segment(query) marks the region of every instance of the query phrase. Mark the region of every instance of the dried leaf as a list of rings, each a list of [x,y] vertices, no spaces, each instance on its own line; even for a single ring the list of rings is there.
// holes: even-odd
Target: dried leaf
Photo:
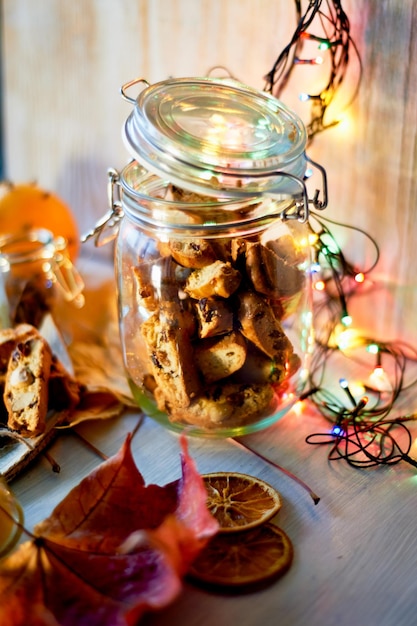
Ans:
[[[133,460],[129,437],[119,453],[101,465],[72,490],[47,519],[37,526],[33,540],[25,543],[0,565],[0,622],[13,626],[111,626],[133,625],[147,609],[165,606],[175,598],[181,589],[181,578],[202,547],[217,530],[217,524],[206,508],[206,492],[201,478],[187,452],[185,439],[182,439],[182,478],[164,486],[146,485]]]
[[[76,379],[83,387],[80,403],[70,412],[66,415],[62,425],[72,427],[84,421],[94,419],[104,419],[113,418],[121,415],[126,408],[138,408],[133,399],[127,381],[121,354],[120,343],[100,345],[100,344],[78,342],[72,344],[69,349]]]
[[[107,347],[94,344],[82,344],[71,345],[71,356],[76,379],[81,386],[80,402],[63,416],[60,426],[72,427],[86,420],[115,418],[119,416],[128,408],[138,409],[137,403],[133,399],[128,384],[122,359],[120,346],[114,346],[111,350]]]
[[[82,393],[80,402],[71,412],[67,412],[62,418],[60,422],[59,428],[67,427],[73,427],[87,420],[108,419],[120,416],[127,408],[135,406],[137,411],[137,405],[134,405],[132,401],[127,398],[123,400],[118,398],[110,391],[103,389],[90,390],[92,391],[87,390]]]
[[[122,354],[118,323],[117,298],[113,272],[106,278],[103,266],[100,271],[102,281],[98,283],[96,273],[91,277],[85,276],[86,287],[85,292],[85,306],[78,310],[68,307],[62,307],[59,319],[64,327],[69,327],[71,340],[67,348],[75,378],[83,387],[81,403],[65,417],[65,426],[74,426],[84,421],[117,417],[127,408],[138,408],[134,401],[127,380]]]
[[[112,392],[116,397],[124,399],[128,398],[132,399],[121,354],[120,341],[117,334],[117,343],[107,343],[103,345],[91,342],[86,343],[80,342],[72,343],[69,347],[69,351],[74,369],[76,380],[92,391],[105,389]]]

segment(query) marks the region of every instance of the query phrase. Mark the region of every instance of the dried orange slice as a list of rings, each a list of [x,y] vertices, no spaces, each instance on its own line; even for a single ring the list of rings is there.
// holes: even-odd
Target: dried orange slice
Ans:
[[[220,473],[206,474],[202,476],[208,493],[207,505],[209,510],[219,523],[220,527],[219,533],[227,533],[248,530],[268,521],[278,512],[282,504],[280,495],[273,487],[258,478],[244,474],[221,472]]]
[[[225,534],[219,533],[212,538],[193,563],[188,573],[191,579],[213,586],[238,587],[243,587],[272,581],[285,573],[291,565],[293,557],[293,549],[292,542],[283,530],[271,523],[267,523],[244,532]]]

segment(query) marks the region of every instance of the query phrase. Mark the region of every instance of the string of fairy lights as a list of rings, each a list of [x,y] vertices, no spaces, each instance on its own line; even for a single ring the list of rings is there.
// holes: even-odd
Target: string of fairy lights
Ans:
[[[316,433],[306,438],[308,443],[330,446],[329,460],[344,459],[352,466],[363,467],[385,464],[391,464],[404,460],[417,467],[417,463],[409,455],[412,444],[412,438],[406,423],[417,418],[415,414],[390,417],[401,395],[417,383],[417,373],[413,373],[417,359],[417,350],[412,346],[400,341],[390,342],[362,335],[353,328],[349,310],[350,301],[366,288],[367,283],[372,283],[369,277],[379,258],[378,246],[371,236],[359,230],[375,248],[375,260],[369,268],[360,268],[349,262],[321,215],[311,215],[319,223],[319,230],[313,231],[317,240],[313,245],[317,262],[317,277],[315,281],[315,348],[310,370],[308,387],[302,397],[315,405],[320,412],[332,425],[330,432]],[[347,378],[340,378],[335,389],[329,389],[329,372],[338,371],[343,367],[363,374],[363,381],[350,383]]]
[[[350,32],[350,22],[342,7],[340,0],[310,0],[304,13],[301,0],[295,0],[297,26],[289,42],[280,53],[270,71],[266,74],[264,90],[279,98],[299,66],[323,66],[322,74],[327,71],[327,80],[318,93],[303,92],[298,95],[301,101],[311,103],[311,119],[307,126],[307,131],[310,141],[317,134],[335,125],[340,121],[339,108],[337,117],[330,117],[331,106],[343,90],[345,98],[343,107],[348,108],[356,98],[362,78],[362,66],[360,54]],[[356,61],[357,69],[353,85],[349,85],[349,91],[345,88],[348,68],[352,65],[352,60]],[[314,43],[319,53],[303,57],[302,53],[306,43]]]
[[[307,388],[300,400],[312,403],[330,424],[330,428],[307,436],[307,444],[327,446],[329,461],[342,459],[354,467],[370,467],[394,464],[404,460],[417,468],[417,463],[409,454],[413,442],[407,423],[417,418],[417,414],[391,416],[403,392],[412,388],[417,382],[417,374],[413,375],[413,367],[417,362],[417,350],[404,342],[390,342],[362,336],[354,330],[349,312],[349,306],[353,298],[366,290],[370,275],[379,261],[379,248],[372,236],[357,227],[337,223],[311,210],[309,221],[314,258],[313,262],[315,299],[314,306],[316,332],[315,345]],[[322,65],[328,72],[327,80],[319,93],[300,93],[300,100],[310,104],[310,122],[306,125],[310,143],[315,135],[337,124],[340,118],[339,111],[336,117],[328,115],[337,96],[348,107],[357,96],[362,74],[362,65],[359,53],[350,33],[350,23],[340,0],[310,0],[304,10],[302,0],[295,0],[297,25],[293,35],[265,77],[265,90],[280,98],[299,65]],[[373,260],[368,267],[362,268],[349,260],[332,231],[333,227],[349,229],[365,239],[373,252]],[[329,384],[329,372],[340,371],[340,359],[346,370],[363,371],[363,381],[351,383],[348,378],[340,378],[336,384]],[[306,42],[317,44],[319,55],[306,58],[303,53]],[[356,64],[356,82],[347,84],[346,77],[348,66],[353,60]],[[341,90],[349,91],[340,98]],[[323,54],[328,57],[324,63]],[[333,367],[335,360],[339,367]]]

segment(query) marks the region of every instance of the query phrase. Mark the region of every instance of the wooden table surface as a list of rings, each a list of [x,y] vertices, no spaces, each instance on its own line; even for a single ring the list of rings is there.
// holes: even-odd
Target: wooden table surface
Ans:
[[[119,11],[111,0],[86,3],[35,2],[28,0],[4,0],[4,127],[6,174],[13,181],[37,180],[46,188],[60,193],[76,212],[83,232],[107,210],[105,169],[125,163],[126,155],[119,132],[130,110],[117,94],[121,84],[140,74],[153,82],[172,76],[200,75],[220,62],[246,83],[262,88],[263,77],[295,28],[293,3],[284,0],[201,2],[186,0],[123,2]],[[201,472],[236,470],[264,478],[282,493],[284,504],[277,520],[293,541],[296,556],[288,574],[265,590],[239,597],[215,595],[185,584],[184,593],[169,607],[142,620],[146,626],[276,626],[408,626],[417,623],[417,570],[416,469],[404,463],[372,470],[354,470],[342,461],[328,463],[325,448],[306,445],[305,436],[329,427],[319,415],[307,411],[300,415],[290,413],[269,430],[246,438],[249,443],[308,482],[321,498],[317,507],[297,484],[257,457],[238,448],[230,441],[190,440],[190,450]],[[363,62],[364,75],[359,96],[349,113],[347,128],[340,124],[319,137],[310,155],[325,166],[329,175],[330,219],[358,226],[375,237],[382,251],[377,278],[391,284],[392,295],[373,304],[375,330],[386,326],[388,334],[416,339],[416,149],[416,72],[415,53],[417,14],[413,1],[348,0],[344,3]],[[56,475],[43,457],[34,463],[11,484],[24,508],[28,528],[45,518],[74,485],[101,461],[74,434],[62,433],[49,450],[62,468]],[[132,443],[137,466],[148,482],[164,483],[180,475],[178,437],[146,417]],[[84,424],[78,430],[108,456],[117,451],[126,433],[134,427],[139,417],[131,414],[116,421]],[[341,241],[353,262],[362,264],[372,251],[353,231]],[[305,83],[284,94],[288,105],[297,99]],[[404,409],[415,410],[413,398]],[[417,458],[417,443],[411,451]]]
[[[228,439],[189,438],[189,449],[200,473],[219,471],[237,471],[256,476],[268,482],[282,494],[283,506],[275,521],[288,535],[294,544],[294,561],[289,571],[280,579],[261,591],[240,596],[215,594],[185,583],[183,592],[172,605],[154,614],[147,614],[141,622],[146,626],[259,626],[351,626],[410,626],[416,623],[417,607],[417,535],[416,504],[417,470],[404,461],[394,466],[362,470],[352,468],[343,460],[328,462],[328,447],[308,445],[306,438],[309,434],[329,431],[330,425],[307,400],[301,412],[293,410],[268,429],[241,439],[249,446],[305,481],[321,499],[317,506],[300,485],[267,462]],[[11,487],[23,506],[26,526],[30,531],[39,522],[49,516],[53,509],[82,478],[103,461],[87,442],[108,457],[118,451],[128,433],[133,431],[141,418],[140,411],[131,411],[116,419],[88,421],[78,425],[74,430],[62,430],[47,451],[60,466],[60,473],[54,473],[47,459],[41,456],[12,481]],[[181,476],[179,436],[145,416],[133,439],[132,449],[137,466],[147,483],[165,484]],[[92,281],[96,287],[114,280],[112,267],[89,261],[80,267],[88,288]],[[400,396],[395,415],[416,411],[412,388]],[[417,459],[417,424],[410,423],[413,440],[410,456]]]
[[[314,626],[351,625],[408,626],[415,623],[417,603],[416,548],[416,499],[417,477],[415,469],[405,463],[373,470],[355,470],[341,461],[328,463],[326,448],[307,445],[305,437],[326,427],[322,417],[307,410],[301,416],[291,412],[268,430],[245,438],[246,443],[304,479],[322,499],[316,507],[307,493],[296,483],[260,458],[240,448],[231,440],[190,439],[189,446],[200,473],[215,471],[239,471],[254,475],[267,481],[282,493],[283,506],[276,521],[288,534],[294,545],[295,555],[292,567],[285,576],[262,591],[240,596],[216,594],[185,584],[183,593],[173,604],[157,613],[145,615],[142,623],[151,626],[177,625],[206,626],[304,625]],[[75,433],[66,431],[56,439],[49,451],[61,468],[60,473],[54,473],[45,458],[36,461],[11,485],[23,506],[29,528],[46,517],[74,485],[102,461]],[[163,484],[180,476],[178,436],[146,417],[133,439],[134,458],[147,483]],[[107,455],[115,454],[128,432],[135,427],[140,414],[132,412],[118,419],[104,422],[87,422],[77,427],[80,434]],[[417,457],[417,442],[411,450]]]

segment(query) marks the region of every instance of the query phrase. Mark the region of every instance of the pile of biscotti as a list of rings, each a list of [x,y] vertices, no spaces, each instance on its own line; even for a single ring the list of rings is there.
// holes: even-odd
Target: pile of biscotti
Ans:
[[[3,400],[0,416],[0,421],[11,430],[25,437],[36,437],[45,431],[48,412],[54,410],[72,409],[78,404],[80,397],[80,386],[68,372],[52,351],[47,341],[33,325],[24,323],[11,328],[0,329],[0,384]]]
[[[167,241],[151,242],[139,254],[139,262],[133,269],[135,293],[134,309],[141,312],[140,335],[149,361],[140,384],[153,394],[159,409],[167,413],[171,421],[211,429],[241,426],[258,420],[274,411],[278,391],[300,366],[300,360],[282,326],[282,320],[296,305],[303,290],[305,279],[300,254],[291,235],[285,234],[275,240],[262,243],[259,237],[212,239],[171,238]]]

